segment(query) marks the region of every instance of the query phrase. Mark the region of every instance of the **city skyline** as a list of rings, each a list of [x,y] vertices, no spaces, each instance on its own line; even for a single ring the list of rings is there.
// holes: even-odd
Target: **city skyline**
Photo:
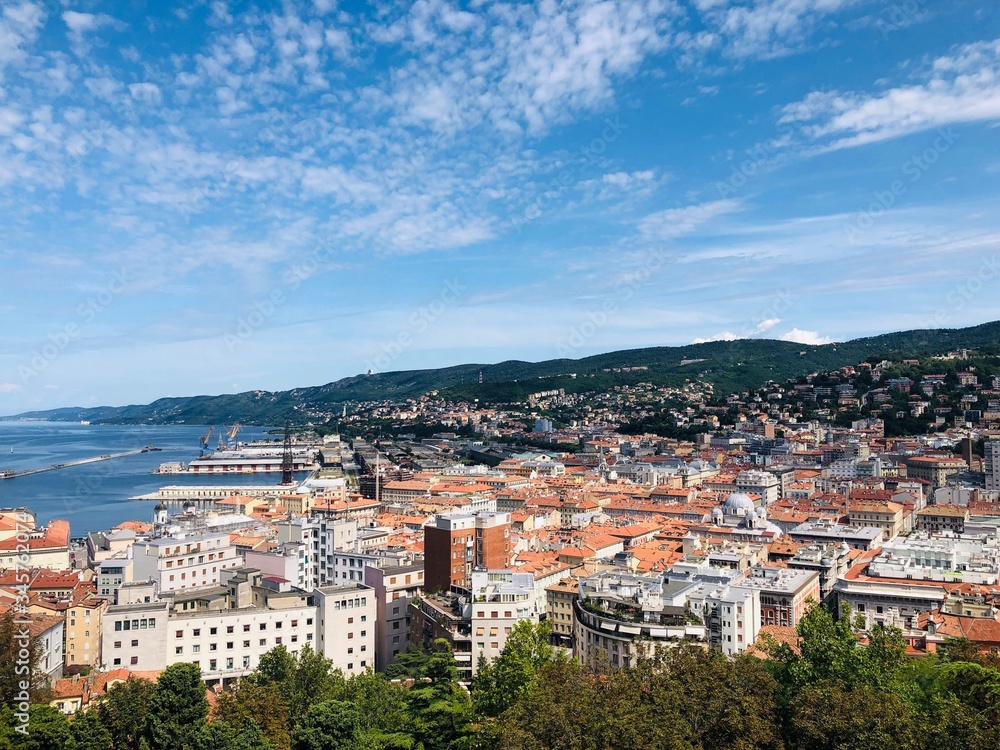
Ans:
[[[271,4],[193,3],[173,9],[31,2],[0,3],[0,243],[5,329],[0,342],[0,415],[56,406],[145,403],[160,396],[286,388],[322,383],[362,372],[517,359],[540,360],[632,348],[762,336],[815,344],[913,328],[967,326],[999,318],[996,122],[1000,119],[1000,23],[987,2],[772,0],[749,7],[720,0],[681,2],[453,5],[424,1],[404,10],[327,2]]]

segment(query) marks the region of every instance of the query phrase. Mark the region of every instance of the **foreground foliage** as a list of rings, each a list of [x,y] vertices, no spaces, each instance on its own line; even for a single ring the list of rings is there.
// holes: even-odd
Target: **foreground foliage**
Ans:
[[[762,653],[733,659],[690,645],[650,655],[628,670],[582,665],[548,645],[548,627],[518,623],[498,661],[482,663],[471,693],[459,684],[455,659],[442,640],[428,650],[413,648],[392,668],[393,679],[369,672],[346,679],[325,658],[307,649],[293,655],[280,647],[267,654],[255,673],[219,696],[210,712],[198,669],[192,664],[171,665],[156,684],[134,678],[114,686],[102,703],[70,720],[46,705],[32,706],[29,735],[16,734],[10,708],[4,710],[0,749],[131,750],[601,750],[641,748],[689,750],[873,750],[877,748],[983,750],[1000,746],[1000,660],[965,641],[951,641],[940,655],[908,659],[899,630],[875,627],[860,645],[847,616],[836,619],[817,606],[799,623],[797,646],[767,642]]]

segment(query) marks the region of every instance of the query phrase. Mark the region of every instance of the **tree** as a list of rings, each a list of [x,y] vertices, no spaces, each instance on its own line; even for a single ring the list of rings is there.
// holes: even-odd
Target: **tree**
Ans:
[[[290,746],[289,724],[290,716],[288,706],[278,686],[273,684],[261,685],[250,679],[244,679],[236,686],[220,694],[214,712],[215,717],[231,726],[240,726],[249,719],[255,722],[274,750],[289,750]]]
[[[389,680],[406,678],[422,680],[430,654],[427,650],[415,644],[411,644],[405,651],[397,655],[394,662],[386,668],[385,675]]]
[[[96,710],[88,710],[86,711],[78,711],[74,716],[70,728],[72,742],[70,747],[74,750],[106,750],[113,745],[110,732],[104,726]]]
[[[26,639],[27,659],[22,653],[25,643],[26,629],[14,622],[14,611],[12,607],[0,617],[0,705],[12,706],[25,701],[30,704],[48,702],[49,691],[45,676],[38,667],[43,652],[37,637]],[[22,681],[28,681],[26,700],[22,693]],[[22,672],[26,668],[30,671],[27,675]]]
[[[342,698],[346,683],[341,672],[332,672],[332,662],[307,645],[295,656],[288,653],[284,646],[278,646],[262,656],[259,666],[250,679],[258,685],[273,685],[278,688],[288,708],[290,718],[304,716],[310,707],[321,702]]]
[[[807,686],[793,700],[790,718],[790,737],[796,750],[879,750],[883,748],[894,748],[898,750],[915,750],[922,746],[909,705],[894,694],[875,691],[868,687],[847,690],[832,681],[819,684]]]
[[[267,741],[256,722],[252,720],[245,720],[238,728],[223,721],[216,721],[202,725],[195,739],[195,750],[273,750],[273,746]]]
[[[363,748],[411,748],[415,741],[410,731],[410,718],[407,712],[406,693],[400,685],[390,682],[382,675],[367,670],[353,676],[347,681],[345,697],[357,707],[360,715],[358,738],[358,747]]]
[[[519,620],[513,628],[499,657],[491,663],[481,663],[472,688],[473,704],[478,714],[489,717],[497,717],[528,693],[539,671],[553,659],[554,649],[548,641],[552,626],[546,622],[536,625],[527,620]]]
[[[116,750],[140,750],[143,736],[145,732],[150,703],[156,691],[156,685],[149,681],[132,677],[125,681],[115,684],[108,691],[98,708],[98,716],[111,737],[111,746]]]
[[[3,730],[7,735],[7,746],[12,750],[50,750],[69,747],[71,740],[70,728],[66,717],[53,707],[46,705],[32,705],[28,711],[27,733],[15,732],[8,721],[4,723]]]
[[[293,733],[292,744],[293,750],[338,750],[342,748],[353,748],[357,741],[360,722],[360,713],[355,705],[348,702],[333,700],[316,704],[310,708]]]
[[[208,703],[205,695],[206,689],[201,677],[200,669],[192,663],[178,663],[170,666],[161,673],[149,705],[147,736],[151,750],[184,750],[197,747],[197,740],[207,717]]]
[[[424,680],[416,682],[407,693],[407,704],[413,723],[415,739],[426,748],[451,748],[468,734],[471,708],[468,694],[458,683],[457,665],[447,641],[438,638],[428,657],[424,670]]]

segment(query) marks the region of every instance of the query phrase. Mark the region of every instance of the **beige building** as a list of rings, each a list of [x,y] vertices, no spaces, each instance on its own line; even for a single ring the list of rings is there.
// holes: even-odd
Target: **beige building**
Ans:
[[[917,529],[932,532],[952,532],[956,534],[963,534],[965,530],[965,524],[969,519],[970,514],[968,508],[955,505],[932,505],[917,512]]]
[[[578,581],[574,578],[566,578],[546,588],[546,614],[551,627],[552,642],[571,649],[573,641],[573,604],[578,595]]]
[[[65,662],[67,666],[95,666],[101,663],[101,635],[103,624],[103,615],[108,606],[108,600],[96,598],[89,598],[72,604],[66,611],[65,636]]]
[[[849,510],[849,525],[859,527],[878,527],[884,530],[883,538],[892,539],[907,530],[906,519],[906,508],[901,504],[889,501],[890,502],[851,502]]]

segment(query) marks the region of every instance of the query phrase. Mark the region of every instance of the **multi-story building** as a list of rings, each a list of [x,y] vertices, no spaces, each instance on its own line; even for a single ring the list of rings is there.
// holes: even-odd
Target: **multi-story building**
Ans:
[[[885,539],[892,539],[906,531],[906,509],[903,505],[893,502],[879,502],[851,501],[848,516],[850,525],[860,527],[879,527],[883,529]]]
[[[113,603],[117,603],[117,593],[120,587],[133,581],[133,560],[125,558],[109,558],[98,564],[95,569],[95,581],[98,595]]]
[[[1000,575],[1000,548],[995,537],[987,539],[978,538],[935,537],[923,532],[918,532],[906,538],[886,543],[877,557],[873,558],[869,566],[868,575],[872,577],[950,583],[967,583],[988,586],[996,584]]]
[[[503,569],[508,567],[511,553],[510,526],[510,514],[501,512],[457,512],[437,515],[424,529],[425,549],[425,588],[429,591],[449,592],[453,586],[467,589],[471,583],[471,574],[474,568]]]
[[[519,620],[539,621],[540,609],[544,612],[544,601],[537,601],[534,577],[532,573],[521,573],[508,570],[473,571],[471,584],[472,604],[470,616],[473,641],[473,677],[480,659],[491,661],[499,656],[506,644],[507,637]]]
[[[741,471],[737,476],[735,482],[736,492],[756,495],[760,497],[760,504],[766,506],[772,504],[779,499],[781,483],[778,477],[768,471]]]
[[[138,671],[160,670],[176,662],[194,662],[200,667],[205,682],[226,684],[255,670],[263,653],[282,645],[294,654],[307,645],[329,658],[348,675],[359,673],[374,663],[375,602],[372,590],[366,586],[326,587],[310,594],[282,581],[271,580],[259,571],[248,568],[226,572],[222,585],[175,592],[171,597],[159,599],[152,583],[124,585],[119,592],[119,604],[109,606],[105,614],[101,645],[103,664],[108,667],[124,667]]]
[[[934,533],[947,532],[961,535],[965,532],[965,525],[971,516],[967,507],[955,505],[931,505],[917,512],[917,529]]]
[[[742,653],[755,642],[761,627],[761,593],[757,589],[723,584],[701,583],[692,590],[685,593],[686,602],[692,613],[701,619],[706,628],[707,639],[710,646],[730,656]]]
[[[572,648],[574,631],[573,622],[573,605],[578,595],[579,587],[577,579],[573,578],[567,578],[550,585],[545,589],[547,601],[547,619],[551,628],[550,636],[553,644],[567,648]]]
[[[940,609],[947,595],[944,587],[940,585],[922,585],[862,576],[852,578],[841,578],[835,586],[837,609],[850,608],[852,615],[859,615],[865,619],[867,629],[877,622],[887,625],[894,625],[905,628],[912,628],[921,614]]]
[[[832,600],[835,585],[838,579],[846,573],[850,566],[851,554],[851,548],[845,543],[828,543],[824,544],[813,544],[800,546],[786,564],[789,569],[813,571],[819,574],[819,593],[821,602],[828,603]]]
[[[794,541],[802,543],[846,543],[851,547],[856,549],[867,550],[873,549],[880,545],[884,537],[884,531],[881,527],[871,526],[859,527],[839,524],[828,521],[804,522],[796,526],[789,531],[789,535]]]
[[[103,627],[103,615],[108,606],[108,601],[101,598],[89,597],[72,603],[66,610],[65,633],[65,649],[64,658],[67,666],[86,666],[93,667],[101,663],[101,635]]]
[[[946,486],[948,478],[968,468],[965,463],[960,457],[913,456],[906,459],[906,477],[926,480],[936,487]]]
[[[66,570],[72,568],[69,554],[70,527],[67,520],[52,520],[47,527],[34,528],[34,516],[26,512],[10,527],[18,529],[17,534],[0,539],[0,570],[17,568],[26,569],[30,568],[56,570]]]
[[[406,650],[409,644],[411,619],[410,612],[410,602],[423,591],[424,579],[423,561],[419,559],[405,564],[367,565],[364,569],[364,583],[372,588],[376,606],[375,629],[375,669],[383,672],[399,653]]]
[[[65,620],[62,615],[36,614],[18,615],[18,619],[28,619],[27,629],[31,637],[38,645],[39,653],[38,670],[45,675],[46,680],[51,687],[57,679],[62,677],[64,665],[64,632]]]
[[[157,538],[135,544],[131,547],[133,563],[133,580],[138,581],[150,580],[156,583],[158,593],[164,593],[221,584],[222,572],[243,566],[243,560],[231,543],[229,533],[212,533]]]
[[[749,570],[745,578],[739,581],[738,587],[760,591],[760,624],[795,627],[811,606],[820,601],[821,597],[818,572],[813,571],[766,567],[756,567]]]
[[[306,589],[339,584],[335,573],[337,552],[355,552],[358,535],[358,520],[351,518],[336,518],[316,515],[311,517],[298,517],[276,524],[279,544],[294,543],[303,545],[303,569],[301,575],[307,583]]]
[[[316,651],[331,660],[333,669],[339,669],[348,677],[375,667],[376,651],[375,647],[377,604],[374,589],[359,583],[319,587],[314,592],[318,621]]]
[[[984,448],[985,458],[984,462],[985,480],[985,487],[987,490],[1000,491],[1000,440],[991,440],[985,442]]]
[[[580,579],[578,596],[574,604],[574,656],[585,663],[607,659],[614,666],[631,667],[641,655],[661,646],[670,646],[685,642],[706,642],[707,630],[703,624],[689,623],[684,604],[667,603],[664,580],[660,577],[646,577],[611,571]],[[677,584],[682,588],[688,588],[692,584]]]

